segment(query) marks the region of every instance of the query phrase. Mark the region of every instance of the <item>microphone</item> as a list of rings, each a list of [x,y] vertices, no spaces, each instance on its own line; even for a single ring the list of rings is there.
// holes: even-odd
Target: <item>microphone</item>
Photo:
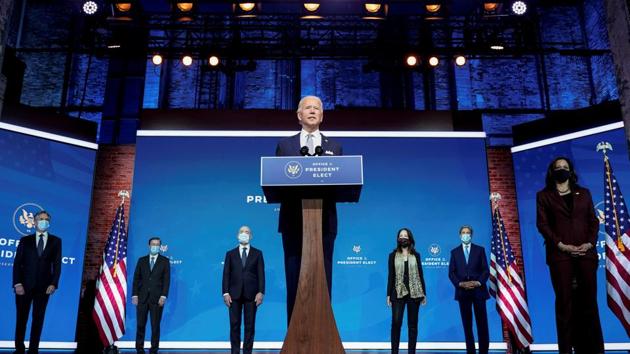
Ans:
[[[309,153],[309,148],[307,146],[303,146],[302,148],[301,146],[300,152],[301,156],[310,156]]]
[[[323,148],[321,146],[317,146],[315,149],[315,154],[313,155],[317,156],[321,156],[323,153]]]

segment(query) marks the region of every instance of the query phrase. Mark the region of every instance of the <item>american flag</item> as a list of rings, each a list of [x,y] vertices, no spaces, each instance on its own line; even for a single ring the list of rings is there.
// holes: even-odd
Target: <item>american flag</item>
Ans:
[[[491,244],[490,289],[490,293],[496,300],[497,309],[517,345],[521,348],[527,348],[533,341],[531,325],[527,302],[525,298],[525,287],[520,275],[520,270],[510,244],[498,206],[496,205],[493,216],[493,234]]]
[[[605,212],[604,210],[606,238],[606,266],[607,300],[608,306],[621,322],[629,337],[630,335],[630,222],[628,218],[628,212],[619,186],[615,177],[608,157],[604,155]]]
[[[124,203],[121,203],[118,207],[103,255],[103,262],[97,282],[97,292],[92,316],[98,328],[101,339],[105,346],[113,345],[125,332],[125,317],[127,290],[127,269],[126,265],[127,255],[127,237],[124,212]]]

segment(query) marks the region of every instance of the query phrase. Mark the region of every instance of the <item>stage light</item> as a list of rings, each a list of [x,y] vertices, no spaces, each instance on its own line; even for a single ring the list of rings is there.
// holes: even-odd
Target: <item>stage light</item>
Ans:
[[[152,56],[152,63],[157,66],[161,65],[163,61],[162,55],[156,54]]]
[[[366,11],[370,13],[377,13],[381,8],[381,4],[371,3],[366,3],[364,6]]]
[[[495,44],[490,46],[490,48],[493,50],[499,51],[504,50],[504,46],[499,44]]]
[[[191,2],[178,2],[177,1],[176,6],[181,12],[189,12],[193,10],[194,4]]]
[[[435,14],[435,13],[439,12],[441,8],[441,4],[435,3],[428,3],[430,4],[426,4],[425,7],[427,12]]]
[[[318,3],[304,3],[304,5],[303,5],[306,10],[310,12],[314,12],[318,10],[320,8],[320,4]]]
[[[466,63],[466,59],[465,57],[460,55],[455,58],[455,64],[458,66],[464,66]]]
[[[92,15],[96,13],[98,10],[98,6],[96,2],[92,1],[85,1],[82,7],[83,12],[88,15]]]
[[[512,5],[512,9],[513,13],[517,15],[521,15],[525,14],[527,10],[527,6],[525,2],[521,1],[515,1]]]
[[[253,10],[255,8],[256,4],[254,3],[239,3],[238,5],[240,9],[244,12],[249,12]]]
[[[129,2],[118,2],[114,4],[114,5],[117,10],[117,11],[125,13],[130,11],[132,7],[132,4]]]
[[[492,12],[496,11],[499,5],[499,3],[495,2],[484,2],[483,7],[485,12]]]
[[[428,62],[430,66],[435,67],[439,64],[439,59],[437,57],[433,56],[429,58]]]
[[[210,56],[208,60],[209,65],[215,67],[219,65],[220,61],[220,59],[216,56],[212,55],[214,56]]]
[[[191,56],[187,55],[183,57],[182,58],[182,63],[183,65],[188,67],[188,66],[192,65],[193,60]]]
[[[418,60],[416,56],[414,55],[408,55],[406,58],[405,63],[406,61],[407,66],[412,67],[416,66],[418,64]]]

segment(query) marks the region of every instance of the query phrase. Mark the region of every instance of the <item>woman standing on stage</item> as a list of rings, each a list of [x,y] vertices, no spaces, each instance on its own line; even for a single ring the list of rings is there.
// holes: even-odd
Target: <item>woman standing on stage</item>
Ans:
[[[599,222],[595,214],[592,198],[589,190],[578,185],[578,179],[570,159],[563,157],[559,157],[552,161],[547,171],[545,188],[537,193],[537,228],[544,238],[546,247],[546,261],[550,271],[551,279],[555,294],[555,309],[558,345],[560,353],[572,353],[572,348],[576,348],[577,353],[604,353],[603,339],[597,304],[597,278],[598,256],[595,249],[599,228]]]
[[[391,352],[395,354],[399,352],[400,335],[405,306],[407,307],[408,317],[408,354],[415,354],[418,331],[418,323],[419,305],[426,305],[426,290],[420,255],[415,249],[415,241],[411,230],[404,228],[397,232],[397,246],[389,256],[388,267],[387,301],[387,305],[392,308]]]

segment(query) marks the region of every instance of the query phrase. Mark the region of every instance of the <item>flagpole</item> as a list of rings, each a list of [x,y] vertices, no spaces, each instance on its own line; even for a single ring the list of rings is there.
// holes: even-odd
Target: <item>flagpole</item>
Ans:
[[[503,256],[504,261],[506,265],[506,271],[508,278],[508,280],[511,284],[512,278],[510,272],[510,265],[509,261],[506,256],[503,232],[502,227],[502,221],[500,216],[499,207],[499,202],[501,199],[501,195],[497,192],[493,192],[490,197],[494,205],[494,212],[496,215],[496,220],[500,236],[501,245]]]
[[[607,154],[607,150],[612,150],[612,146],[607,142],[602,142],[597,145],[597,151],[601,150],[603,153],[606,172],[606,182],[608,183],[611,205],[614,216],[616,235],[617,233],[617,246],[621,252],[625,252],[625,247],[623,243],[622,236],[617,213],[614,200],[613,188],[611,179],[610,164]]]
[[[118,214],[117,229],[116,248],[115,253],[113,269],[113,277],[116,278],[118,273],[116,272],[118,264],[119,245],[120,241],[120,230],[122,222],[122,212]],[[125,190],[121,190],[117,195],[122,198],[119,208],[124,208],[125,198],[129,198],[129,192]]]

